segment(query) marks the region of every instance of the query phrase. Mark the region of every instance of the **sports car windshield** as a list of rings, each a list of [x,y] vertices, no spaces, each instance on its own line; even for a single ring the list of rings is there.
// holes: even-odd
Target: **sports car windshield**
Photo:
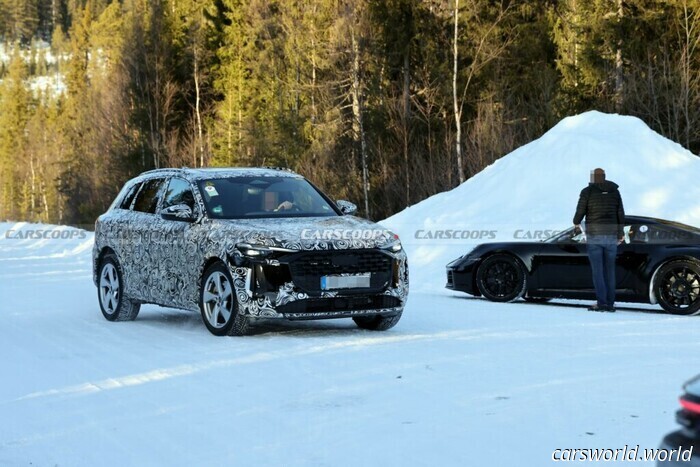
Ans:
[[[286,177],[231,177],[225,178],[201,180],[198,183],[209,217],[217,219],[281,218],[288,217],[306,217],[335,216],[340,215],[323,195],[305,179]]]
[[[556,243],[572,241],[578,242],[581,239],[578,237],[573,235],[573,227],[557,233],[542,241],[548,243]]]

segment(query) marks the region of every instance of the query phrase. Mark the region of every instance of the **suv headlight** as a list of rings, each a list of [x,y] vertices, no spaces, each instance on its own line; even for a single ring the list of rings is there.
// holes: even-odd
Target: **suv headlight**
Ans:
[[[382,249],[389,251],[393,253],[397,253],[401,251],[402,250],[402,246],[399,240],[396,240],[382,247]]]
[[[253,258],[258,258],[267,256],[274,252],[285,252],[287,253],[296,252],[297,250],[279,247],[244,243],[240,243],[236,245],[237,249],[245,256]]]
[[[237,245],[238,250],[244,255],[250,257],[263,257],[269,255],[272,251],[267,246],[259,245],[247,244],[243,243]]]

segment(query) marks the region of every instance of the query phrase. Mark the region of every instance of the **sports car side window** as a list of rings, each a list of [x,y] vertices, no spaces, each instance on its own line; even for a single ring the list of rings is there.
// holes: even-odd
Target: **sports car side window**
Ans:
[[[195,205],[193,193],[189,182],[181,178],[173,177],[169,182],[167,190],[164,196],[164,199],[162,207],[163,209],[175,205],[184,204],[190,207],[194,212],[195,208]]]
[[[156,179],[152,179],[145,181],[134,202],[133,210],[143,212],[155,214],[158,203],[160,191],[163,185],[163,179],[158,178]]]

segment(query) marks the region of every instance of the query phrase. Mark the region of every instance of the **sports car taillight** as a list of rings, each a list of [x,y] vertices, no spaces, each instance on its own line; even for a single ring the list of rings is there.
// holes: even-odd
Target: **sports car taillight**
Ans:
[[[694,414],[700,415],[700,403],[690,400],[684,396],[681,396],[679,399],[681,406],[686,410]]]

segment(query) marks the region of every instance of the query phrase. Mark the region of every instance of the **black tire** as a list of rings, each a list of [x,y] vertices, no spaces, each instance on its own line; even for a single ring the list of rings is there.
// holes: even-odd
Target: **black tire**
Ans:
[[[663,265],[655,274],[653,290],[660,306],[668,313],[678,315],[695,315],[700,314],[700,262],[689,260],[673,260]]]
[[[532,303],[545,303],[549,302],[552,298],[542,297],[534,297],[526,296],[522,298],[527,302]]]
[[[209,267],[202,276],[199,305],[202,318],[205,325],[210,332],[217,336],[241,336],[249,333],[249,321],[248,317],[240,313],[232,278],[228,269],[223,263],[217,262]],[[217,280],[220,280],[221,294],[217,288]],[[212,296],[220,296],[220,299],[212,300]],[[227,285],[223,286],[225,277]],[[207,301],[204,297],[207,293],[212,295],[207,295]],[[216,301],[216,306],[211,305]],[[223,306],[224,312],[220,311]]]
[[[516,258],[507,254],[496,254],[486,258],[478,268],[476,278],[477,287],[482,295],[490,301],[499,302],[511,302],[524,296],[527,288],[527,280],[525,268],[521,262]]]
[[[140,303],[124,297],[123,292],[124,288],[123,273],[119,262],[114,254],[107,254],[102,258],[98,270],[97,285],[98,299],[103,316],[110,321],[134,321],[140,312]]]
[[[353,320],[359,328],[375,331],[384,331],[392,328],[398,323],[402,315],[402,311],[395,315],[389,316],[378,315],[365,317],[366,316],[354,317]]]

